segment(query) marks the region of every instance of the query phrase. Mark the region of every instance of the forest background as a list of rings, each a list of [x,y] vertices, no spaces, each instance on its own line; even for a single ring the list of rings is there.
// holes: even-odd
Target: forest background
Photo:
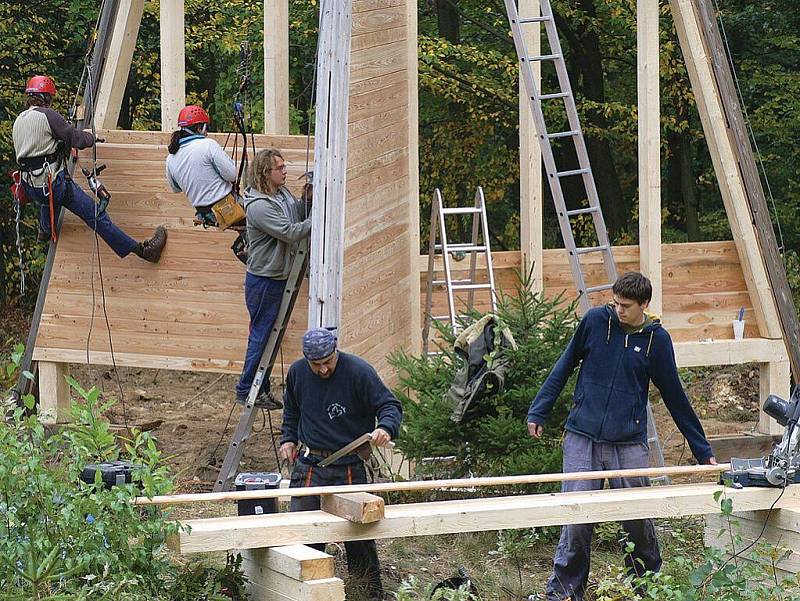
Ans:
[[[502,0],[419,0],[420,204],[422,242],[426,244],[431,192],[439,186],[448,204],[468,202],[479,184],[485,188],[494,248],[507,251],[519,247],[519,184],[517,62]],[[636,0],[552,0],[609,231],[615,244],[638,243],[637,203]],[[793,0],[717,0],[741,91],[774,200],[774,216],[793,286],[800,290],[800,188],[797,169],[800,154],[800,14]],[[668,5],[661,0],[661,93],[663,242],[730,239],[730,233]],[[15,117],[24,107],[23,83],[33,74],[50,74],[60,90],[54,106],[65,114],[73,102],[83,69],[86,41],[95,24],[101,2],[94,0],[41,0],[34,11],[23,2],[0,3],[0,172],[9,173],[15,164],[10,132]],[[239,46],[246,39],[253,50],[250,126],[257,132],[263,131],[263,0],[185,0],[187,102],[203,104],[211,113],[213,131],[233,130],[231,105],[238,84]],[[147,1],[119,122],[119,129],[160,129],[159,2]],[[313,125],[312,90],[319,1],[290,1],[290,132],[305,135]],[[14,214],[10,194],[4,194],[0,216],[0,303],[33,303],[36,285],[21,294]],[[36,242],[35,217],[29,207],[20,228],[24,268],[35,284],[43,266],[46,247]],[[545,190],[545,247],[560,246],[549,190]],[[566,190],[568,206],[585,203],[583,190]],[[555,89],[553,77],[545,72],[543,90]],[[570,160],[562,147],[554,148],[559,157]],[[550,114],[554,128],[561,116]]]

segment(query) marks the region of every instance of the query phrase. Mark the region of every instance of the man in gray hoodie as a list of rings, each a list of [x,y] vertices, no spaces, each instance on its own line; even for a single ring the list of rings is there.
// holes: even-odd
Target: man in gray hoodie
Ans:
[[[280,151],[273,148],[257,152],[249,171],[249,185],[244,194],[244,204],[247,216],[247,231],[249,246],[245,284],[245,299],[250,318],[250,329],[244,367],[236,389],[236,402],[243,405],[248,395],[271,330],[275,321],[298,242],[310,236],[311,222],[305,203],[295,198],[285,186],[287,169]],[[255,405],[270,409],[278,409],[283,405],[269,394],[269,381],[264,381]]]

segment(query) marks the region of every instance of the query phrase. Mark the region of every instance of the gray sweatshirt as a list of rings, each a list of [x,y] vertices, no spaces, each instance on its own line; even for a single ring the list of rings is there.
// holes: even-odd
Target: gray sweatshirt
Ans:
[[[280,280],[287,280],[290,271],[292,259],[299,241],[310,236],[311,230],[311,218],[304,218],[304,204],[295,198],[287,188],[281,187],[274,196],[269,196],[249,186],[245,191],[244,202],[247,218],[247,230],[249,249],[247,271],[255,275]]]
[[[208,207],[226,196],[232,189],[232,183],[236,181],[237,172],[236,165],[215,140],[205,137],[191,137],[182,139],[177,154],[169,154],[166,161],[166,178],[173,192],[184,192],[195,208]]]

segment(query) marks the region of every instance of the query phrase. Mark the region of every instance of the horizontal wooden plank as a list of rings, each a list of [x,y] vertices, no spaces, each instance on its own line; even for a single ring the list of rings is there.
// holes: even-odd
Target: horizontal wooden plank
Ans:
[[[676,360],[679,367],[691,367],[713,365],[732,365],[748,363],[763,363],[788,360],[784,344],[781,340],[772,340],[759,338],[740,340],[721,340],[706,342],[678,342],[674,344]]]
[[[468,532],[651,518],[679,517],[720,513],[719,502],[713,498],[715,493],[722,493],[733,502],[733,506],[743,511],[765,509],[775,503],[776,508],[797,507],[800,502],[800,486],[792,485],[784,490],[756,488],[733,489],[713,484],[698,484],[598,491],[515,496],[387,506],[383,520],[368,525],[354,524],[344,519],[318,511],[224,518],[188,520],[182,523],[190,527],[190,531],[184,531],[170,541],[170,546],[179,553],[192,553],[302,543],[372,539]]]
[[[169,143],[172,132],[127,130],[98,130],[97,136],[106,139],[106,144],[97,144],[98,153],[102,153],[104,148],[108,148],[112,144],[126,145],[130,144],[157,145],[166,147]],[[255,134],[255,141],[258,148],[274,147],[285,149],[305,150],[307,143],[307,137],[303,135],[289,135]],[[214,139],[220,144],[224,145],[228,132],[210,132],[208,136]],[[233,134],[231,134],[230,144],[233,140]],[[311,142],[313,149],[313,136]]]

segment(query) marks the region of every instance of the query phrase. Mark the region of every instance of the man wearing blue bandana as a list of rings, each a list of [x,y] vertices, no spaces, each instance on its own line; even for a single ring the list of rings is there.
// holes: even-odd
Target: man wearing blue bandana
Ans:
[[[583,317],[572,339],[530,406],[527,418],[529,434],[536,439],[542,435],[543,426],[564,386],[576,367],[581,365],[574,393],[574,402],[568,417],[563,445],[563,472],[649,468],[649,451],[647,439],[647,411],[649,382],[653,382],[660,391],[666,406],[699,463],[716,464],[710,444],[684,390],[677,370],[671,338],[656,316],[646,313],[652,294],[651,282],[639,272],[621,276],[613,285],[613,304],[590,309]],[[590,567],[591,542],[594,524],[577,524],[563,527],[546,593],[546,601],[583,601]],[[625,559],[630,573],[641,576],[645,571],[659,571],[661,564],[661,555],[652,520],[632,520],[621,523],[634,549]],[[603,480],[563,482],[562,492],[598,490],[603,487]],[[649,486],[648,478],[615,478],[608,481],[612,488]]]
[[[284,402],[280,458],[294,464],[290,487],[320,486],[367,483],[367,475],[364,460],[357,452],[346,456],[325,467],[316,465],[323,459],[366,433],[371,433],[373,446],[384,446],[397,437],[402,417],[402,407],[391,391],[385,386],[372,366],[357,356],[339,351],[335,335],[327,329],[315,328],[306,332],[303,338],[303,358],[293,363],[287,374]],[[383,599],[377,549],[374,540],[345,542],[349,575],[364,580],[368,600]],[[320,506],[319,497],[292,497],[290,511],[318,510]],[[311,545],[322,550],[325,545]],[[304,449],[298,453],[300,443]]]

